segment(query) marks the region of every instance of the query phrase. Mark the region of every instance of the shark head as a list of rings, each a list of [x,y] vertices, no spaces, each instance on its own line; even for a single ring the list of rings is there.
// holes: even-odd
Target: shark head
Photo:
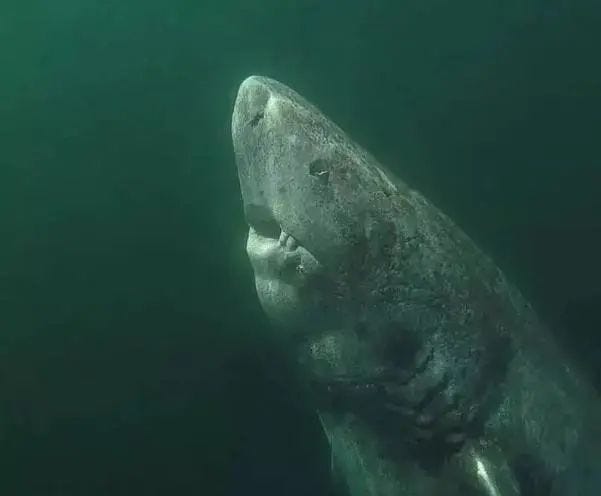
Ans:
[[[400,227],[385,219],[396,215],[399,203],[390,200],[408,191],[402,183],[392,181],[371,156],[346,136],[344,132],[313,105],[297,93],[281,83],[265,77],[251,76],[243,81],[239,88],[232,116],[232,137],[245,215],[249,228],[247,251],[254,271],[258,296],[267,315],[278,323],[291,328],[338,326],[352,313],[345,307],[357,305],[350,293],[355,279],[366,276],[361,271],[367,267],[367,259],[376,255],[381,245],[394,243],[403,230],[411,229],[411,221]]]

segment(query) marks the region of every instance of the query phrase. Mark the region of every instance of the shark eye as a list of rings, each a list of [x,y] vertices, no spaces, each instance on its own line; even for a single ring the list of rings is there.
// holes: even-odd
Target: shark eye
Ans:
[[[329,179],[329,173],[330,175],[328,164],[325,159],[318,158],[309,163],[309,174],[314,177],[318,179],[322,184],[327,184]]]
[[[278,239],[281,232],[281,228],[279,224],[268,209],[264,207],[256,205],[249,205],[245,207],[245,212],[247,223],[261,236],[269,238]]]

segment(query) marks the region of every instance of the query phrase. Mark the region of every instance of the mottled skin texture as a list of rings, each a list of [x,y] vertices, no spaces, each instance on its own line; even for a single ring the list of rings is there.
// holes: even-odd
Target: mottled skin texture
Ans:
[[[573,369],[528,304],[493,262],[448,218],[419,193],[391,176],[380,164],[318,110],[291,89],[271,79],[253,76],[241,83],[232,118],[232,135],[245,212],[250,227],[247,249],[255,274],[257,293],[265,311],[290,344],[305,380],[312,386],[313,399],[332,449],[334,475],[352,496],[493,495],[601,495],[601,446],[599,401],[590,385]]]

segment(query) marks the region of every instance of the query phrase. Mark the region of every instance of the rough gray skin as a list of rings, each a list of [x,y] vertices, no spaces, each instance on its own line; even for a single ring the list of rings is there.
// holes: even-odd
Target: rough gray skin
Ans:
[[[250,227],[247,249],[255,274],[258,297],[268,316],[286,336],[311,390],[319,415],[331,445],[334,474],[352,496],[513,495],[601,495],[601,419],[599,401],[591,387],[576,372],[539,321],[531,307],[485,254],[449,219],[420,194],[394,178],[317,109],[292,90],[275,80],[254,76],[241,83],[232,117],[232,135],[246,217]]]

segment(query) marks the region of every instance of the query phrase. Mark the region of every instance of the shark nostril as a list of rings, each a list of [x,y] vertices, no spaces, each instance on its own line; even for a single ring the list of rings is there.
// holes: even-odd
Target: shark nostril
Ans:
[[[262,111],[260,111],[256,113],[250,121],[249,123],[252,128],[256,127],[260,121],[264,118],[264,112]]]

